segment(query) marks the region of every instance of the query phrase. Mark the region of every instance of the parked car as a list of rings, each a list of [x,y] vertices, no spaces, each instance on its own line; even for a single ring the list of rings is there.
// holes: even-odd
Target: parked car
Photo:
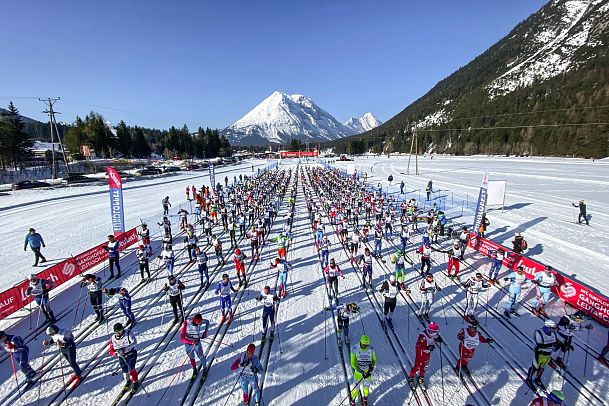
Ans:
[[[64,180],[61,181],[68,184],[87,183],[96,182],[100,182],[100,179],[96,178],[89,177],[84,175],[76,174],[77,175],[72,174],[62,179]]]
[[[188,170],[193,170],[200,169],[200,165],[199,164],[191,163],[187,163],[183,168],[183,169]]]
[[[121,171],[117,171],[117,172],[121,178],[121,179],[130,178],[134,177],[134,175],[130,173]],[[108,175],[107,173],[104,175],[106,179],[107,177],[108,179]]]
[[[163,173],[176,172],[180,171],[181,169],[177,166],[163,166]]]
[[[12,184],[12,190],[32,189],[34,188],[47,187],[52,186],[48,183],[34,180],[25,180],[23,181],[18,182]]]
[[[147,168],[142,168],[136,171],[136,176],[156,175],[163,173],[161,172],[163,171],[159,168],[151,167],[145,167]]]

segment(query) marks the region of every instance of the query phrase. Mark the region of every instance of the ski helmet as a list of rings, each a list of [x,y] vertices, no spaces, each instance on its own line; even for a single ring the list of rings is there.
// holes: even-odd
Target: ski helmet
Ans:
[[[426,278],[430,278],[433,279],[433,274],[429,272],[427,272],[425,276]]]
[[[468,327],[470,327],[476,329],[478,328],[479,324],[480,323],[476,320],[472,320],[468,323]]]
[[[519,265],[516,269],[517,272],[522,272],[524,271],[524,267],[521,265]]]
[[[146,223],[143,223],[141,224],[142,228],[145,228],[143,229],[147,228],[147,224]]]
[[[431,322],[430,324],[429,322],[428,328],[427,328],[429,332],[434,333],[438,333],[439,331],[439,325],[435,322]]]
[[[192,320],[193,324],[198,325],[202,323],[203,319],[202,315],[199,312],[192,317]]]
[[[564,394],[559,390],[553,390],[550,394],[549,392],[547,399],[551,401],[560,405],[564,400]]]
[[[394,273],[393,275],[392,273],[389,277],[389,281],[392,283],[394,283],[396,280]]]
[[[477,279],[482,279],[483,277],[482,273],[478,272],[475,274],[475,275]]]
[[[222,279],[229,279],[229,275],[225,273],[225,274],[222,275]]]
[[[552,270],[553,270],[551,266],[549,266],[549,265],[545,267],[545,271],[548,272],[552,272]]]
[[[46,334],[50,336],[56,334],[58,331],[58,329],[56,325],[50,325],[46,330]]]
[[[330,260],[330,265],[334,266],[335,264],[335,260],[336,259],[332,258]]]
[[[575,319],[579,321],[583,320],[585,316],[585,314],[582,310],[578,310],[571,316]]]
[[[29,228],[29,232],[31,233],[36,231],[35,230],[34,228]]]
[[[168,275],[168,280],[171,285],[172,283],[172,285],[176,283],[176,279],[174,275],[170,275],[169,277]]]
[[[37,275],[33,273],[31,275],[30,273],[29,279],[32,281],[36,281],[37,279]]]
[[[4,340],[7,336],[6,332],[2,330],[0,332],[0,340]]]
[[[253,354],[256,348],[255,344],[251,343],[247,346],[246,353],[251,354]]]
[[[551,319],[547,319],[544,324],[544,327],[552,328],[556,328],[557,327],[556,323],[552,320]]]
[[[362,335],[360,339],[360,345],[365,346],[369,346],[370,344],[370,339],[368,335]]]
[[[122,334],[124,331],[124,327],[121,323],[117,323],[113,325],[113,330],[115,334],[118,333]]]
[[[242,254],[241,253],[240,249],[238,248],[235,249],[235,254],[238,255]]]

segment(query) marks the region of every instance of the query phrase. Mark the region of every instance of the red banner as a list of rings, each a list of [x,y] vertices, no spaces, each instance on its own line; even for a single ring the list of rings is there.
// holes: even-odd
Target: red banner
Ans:
[[[609,327],[609,299],[603,296],[589,288],[553,269],[553,273],[558,283],[558,287],[552,288],[552,292],[560,297],[559,298],[573,307],[582,310],[595,319],[605,325]],[[511,270],[515,270],[518,266],[522,266],[525,274],[529,279],[533,279],[536,273],[544,270],[546,265],[535,261],[522,255],[511,252],[511,250],[486,238],[482,238],[472,233],[469,240],[469,246],[484,255],[490,258],[492,252],[502,248],[507,254],[503,262],[504,265]]]
[[[107,244],[104,243],[66,260],[52,266],[37,274],[38,278],[47,279],[53,281],[56,287],[104,262],[108,257],[108,253],[102,247]],[[29,280],[25,280],[17,285],[1,293],[0,294],[0,320],[29,304],[34,298],[24,294],[29,285]],[[120,249],[123,250],[127,247],[138,242],[137,233],[137,229],[134,228],[116,237],[120,244]]]
[[[280,153],[280,157],[283,158],[291,158],[310,157],[317,157],[318,155],[318,151],[316,150],[314,151],[281,151]]]

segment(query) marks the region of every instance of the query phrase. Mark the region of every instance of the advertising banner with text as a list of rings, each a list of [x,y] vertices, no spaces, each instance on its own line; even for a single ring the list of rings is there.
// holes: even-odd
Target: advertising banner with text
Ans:
[[[552,289],[553,293],[559,296],[559,298],[575,308],[582,310],[595,319],[605,325],[609,327],[609,299],[596,292],[573,279],[566,276],[555,270],[553,271],[559,286]],[[525,274],[529,279],[533,279],[536,273],[544,270],[546,265],[533,260],[522,255],[511,252],[511,250],[486,238],[482,238],[472,233],[470,235],[469,246],[489,258],[493,252],[502,249],[507,253],[503,262],[504,266],[514,271],[518,266],[522,266]]]

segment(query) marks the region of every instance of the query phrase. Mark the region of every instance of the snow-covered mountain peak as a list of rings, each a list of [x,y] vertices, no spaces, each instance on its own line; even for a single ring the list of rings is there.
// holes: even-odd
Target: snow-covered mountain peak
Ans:
[[[371,112],[367,112],[367,113],[360,117],[361,118],[351,117],[344,125],[351,129],[356,133],[360,133],[368,131],[381,125],[383,123],[375,117]]]
[[[287,143],[290,139],[295,138],[305,141],[313,142],[333,140],[355,134],[353,130],[340,123],[331,115],[321,108],[312,99],[300,94],[294,94],[290,95],[276,90],[247,114],[223,131],[231,143],[243,145],[273,143]]]

